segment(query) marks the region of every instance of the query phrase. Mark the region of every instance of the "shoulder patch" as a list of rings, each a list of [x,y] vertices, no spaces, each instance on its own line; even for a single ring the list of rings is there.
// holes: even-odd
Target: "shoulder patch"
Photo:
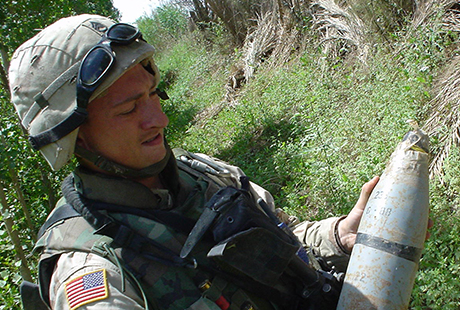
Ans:
[[[79,276],[71,280],[65,284],[65,290],[67,298],[68,303],[71,310],[76,309],[81,306],[98,300],[104,299],[108,297],[108,293],[106,277],[106,269],[101,269],[96,271],[90,272]]]

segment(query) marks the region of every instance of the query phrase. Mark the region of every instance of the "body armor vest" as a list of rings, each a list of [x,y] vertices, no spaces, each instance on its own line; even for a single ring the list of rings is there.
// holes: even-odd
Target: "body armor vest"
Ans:
[[[232,229],[233,219],[239,216],[240,208],[219,222],[220,228],[211,234],[205,229],[189,251],[192,255],[179,255],[190,231],[198,226],[195,219],[167,211],[151,212],[86,200],[77,193],[70,177],[63,184],[63,190],[67,203],[57,207],[50,216],[70,210],[66,216],[61,216],[59,221],[51,220],[35,247],[43,252],[39,264],[39,279],[41,296],[44,301],[49,301],[49,284],[56,263],[62,253],[73,251],[91,252],[106,258],[119,267],[123,278],[139,289],[139,296],[143,296],[146,309],[265,309],[269,310],[284,309],[326,309],[319,304],[317,308],[307,299],[317,294],[324,281],[311,268],[301,275],[313,284],[293,285],[298,274],[292,270],[285,273],[297,249],[289,237],[279,235],[277,226],[256,223],[242,223],[247,226],[242,235],[236,231],[232,240],[222,240],[230,237],[225,233]],[[230,186],[231,193],[240,192],[241,183],[237,179],[245,175],[239,169],[232,171],[206,159],[199,162],[193,154],[180,150],[176,155],[180,169],[193,176],[197,184],[194,194],[186,200],[194,214],[201,215],[199,223],[206,212],[206,203],[219,188]],[[228,259],[222,259],[224,248],[232,248],[236,244],[247,247],[246,253],[237,253]],[[255,197],[247,190],[245,196],[254,203]],[[242,214],[244,219],[259,215],[251,210],[252,214]],[[216,256],[217,265],[207,257]],[[270,249],[271,245],[278,245],[277,250]],[[268,245],[258,239],[269,240]],[[269,229],[258,229],[264,225]],[[208,209],[215,211],[214,205]],[[249,238],[252,242],[244,242]],[[258,257],[249,257],[253,254]]]

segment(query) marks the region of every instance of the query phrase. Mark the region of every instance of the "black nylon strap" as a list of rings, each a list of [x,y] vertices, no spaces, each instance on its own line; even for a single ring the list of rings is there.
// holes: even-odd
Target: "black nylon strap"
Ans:
[[[191,231],[181,251],[180,256],[183,258],[187,257],[196,245],[208,231],[214,221],[222,211],[232,205],[232,202],[236,200],[237,197],[241,195],[236,189],[235,192],[232,196],[223,196],[223,197],[215,195],[211,199],[206,205],[204,210],[194,227]],[[217,193],[224,191],[222,190]]]
[[[103,210],[108,212],[117,213],[124,213],[146,218],[150,219],[165,225],[179,232],[184,234],[188,234],[193,228],[196,222],[191,219],[174,212],[167,211],[154,209],[150,210],[146,210],[105,203],[99,202],[93,202],[90,207],[94,210]]]
[[[188,218],[172,212],[165,212],[161,210],[151,210],[148,212],[143,210],[89,200],[79,195],[73,185],[73,179],[70,175],[62,182],[62,189],[64,196],[70,205],[74,206],[78,215],[83,217],[96,231],[96,233],[106,235],[112,238],[117,245],[128,248],[147,258],[163,262],[163,263],[176,266],[187,266],[191,264],[189,259],[184,259],[161,244],[152,239],[140,235],[132,228],[122,223],[118,222],[103,214],[102,210],[110,212],[132,214],[151,219],[161,223],[183,233],[187,233],[193,225]],[[145,245],[151,245],[162,253],[164,257],[149,254],[142,251]]]
[[[70,133],[77,128],[84,122],[87,117],[87,113],[86,109],[81,108],[77,107],[67,118],[60,123],[49,129],[36,135],[29,136],[29,141],[34,149],[38,150],[43,147],[47,145],[57,141]]]
[[[145,168],[141,169],[134,169],[117,163],[94,152],[88,150],[80,146],[75,145],[74,153],[79,156],[87,160],[88,160],[99,168],[103,170],[123,177],[134,178],[139,178],[148,177],[161,174],[165,168],[168,164],[171,157],[171,151],[165,139],[165,146],[167,151],[165,157],[160,161]],[[169,178],[171,180],[173,179]]]
[[[356,239],[356,244],[360,244],[377,249],[388,253],[405,259],[417,263],[421,257],[422,249],[407,245],[402,244],[381,238],[362,233],[358,233]]]
[[[38,239],[40,239],[48,228],[49,228],[59,221],[64,220],[75,217],[82,216],[69,204],[65,204],[65,205],[58,207],[55,212],[51,214],[51,215],[42,226],[39,231],[38,235]]]

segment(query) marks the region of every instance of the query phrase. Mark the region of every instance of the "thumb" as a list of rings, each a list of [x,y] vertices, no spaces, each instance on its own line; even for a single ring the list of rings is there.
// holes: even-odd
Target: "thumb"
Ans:
[[[351,231],[355,231],[356,230],[363,213],[366,205],[373,190],[379,181],[379,177],[375,175],[375,177],[363,185],[359,198],[354,207],[349,214],[348,217],[350,224],[352,224]]]

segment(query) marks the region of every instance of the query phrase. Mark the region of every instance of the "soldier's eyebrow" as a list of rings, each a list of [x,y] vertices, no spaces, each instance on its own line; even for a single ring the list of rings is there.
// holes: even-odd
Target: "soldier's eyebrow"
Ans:
[[[122,100],[117,102],[116,100],[112,105],[112,107],[117,107],[126,103],[134,101],[138,99],[144,95],[144,92],[142,91],[137,94],[133,94],[133,95]],[[151,93],[151,91],[156,89],[155,84],[157,83],[153,82],[152,85],[149,90],[149,93]]]
[[[136,94],[122,100],[118,102],[114,102],[112,106],[113,107],[117,107],[124,104],[128,102],[134,101],[140,98],[144,94],[140,93],[138,94]]]

